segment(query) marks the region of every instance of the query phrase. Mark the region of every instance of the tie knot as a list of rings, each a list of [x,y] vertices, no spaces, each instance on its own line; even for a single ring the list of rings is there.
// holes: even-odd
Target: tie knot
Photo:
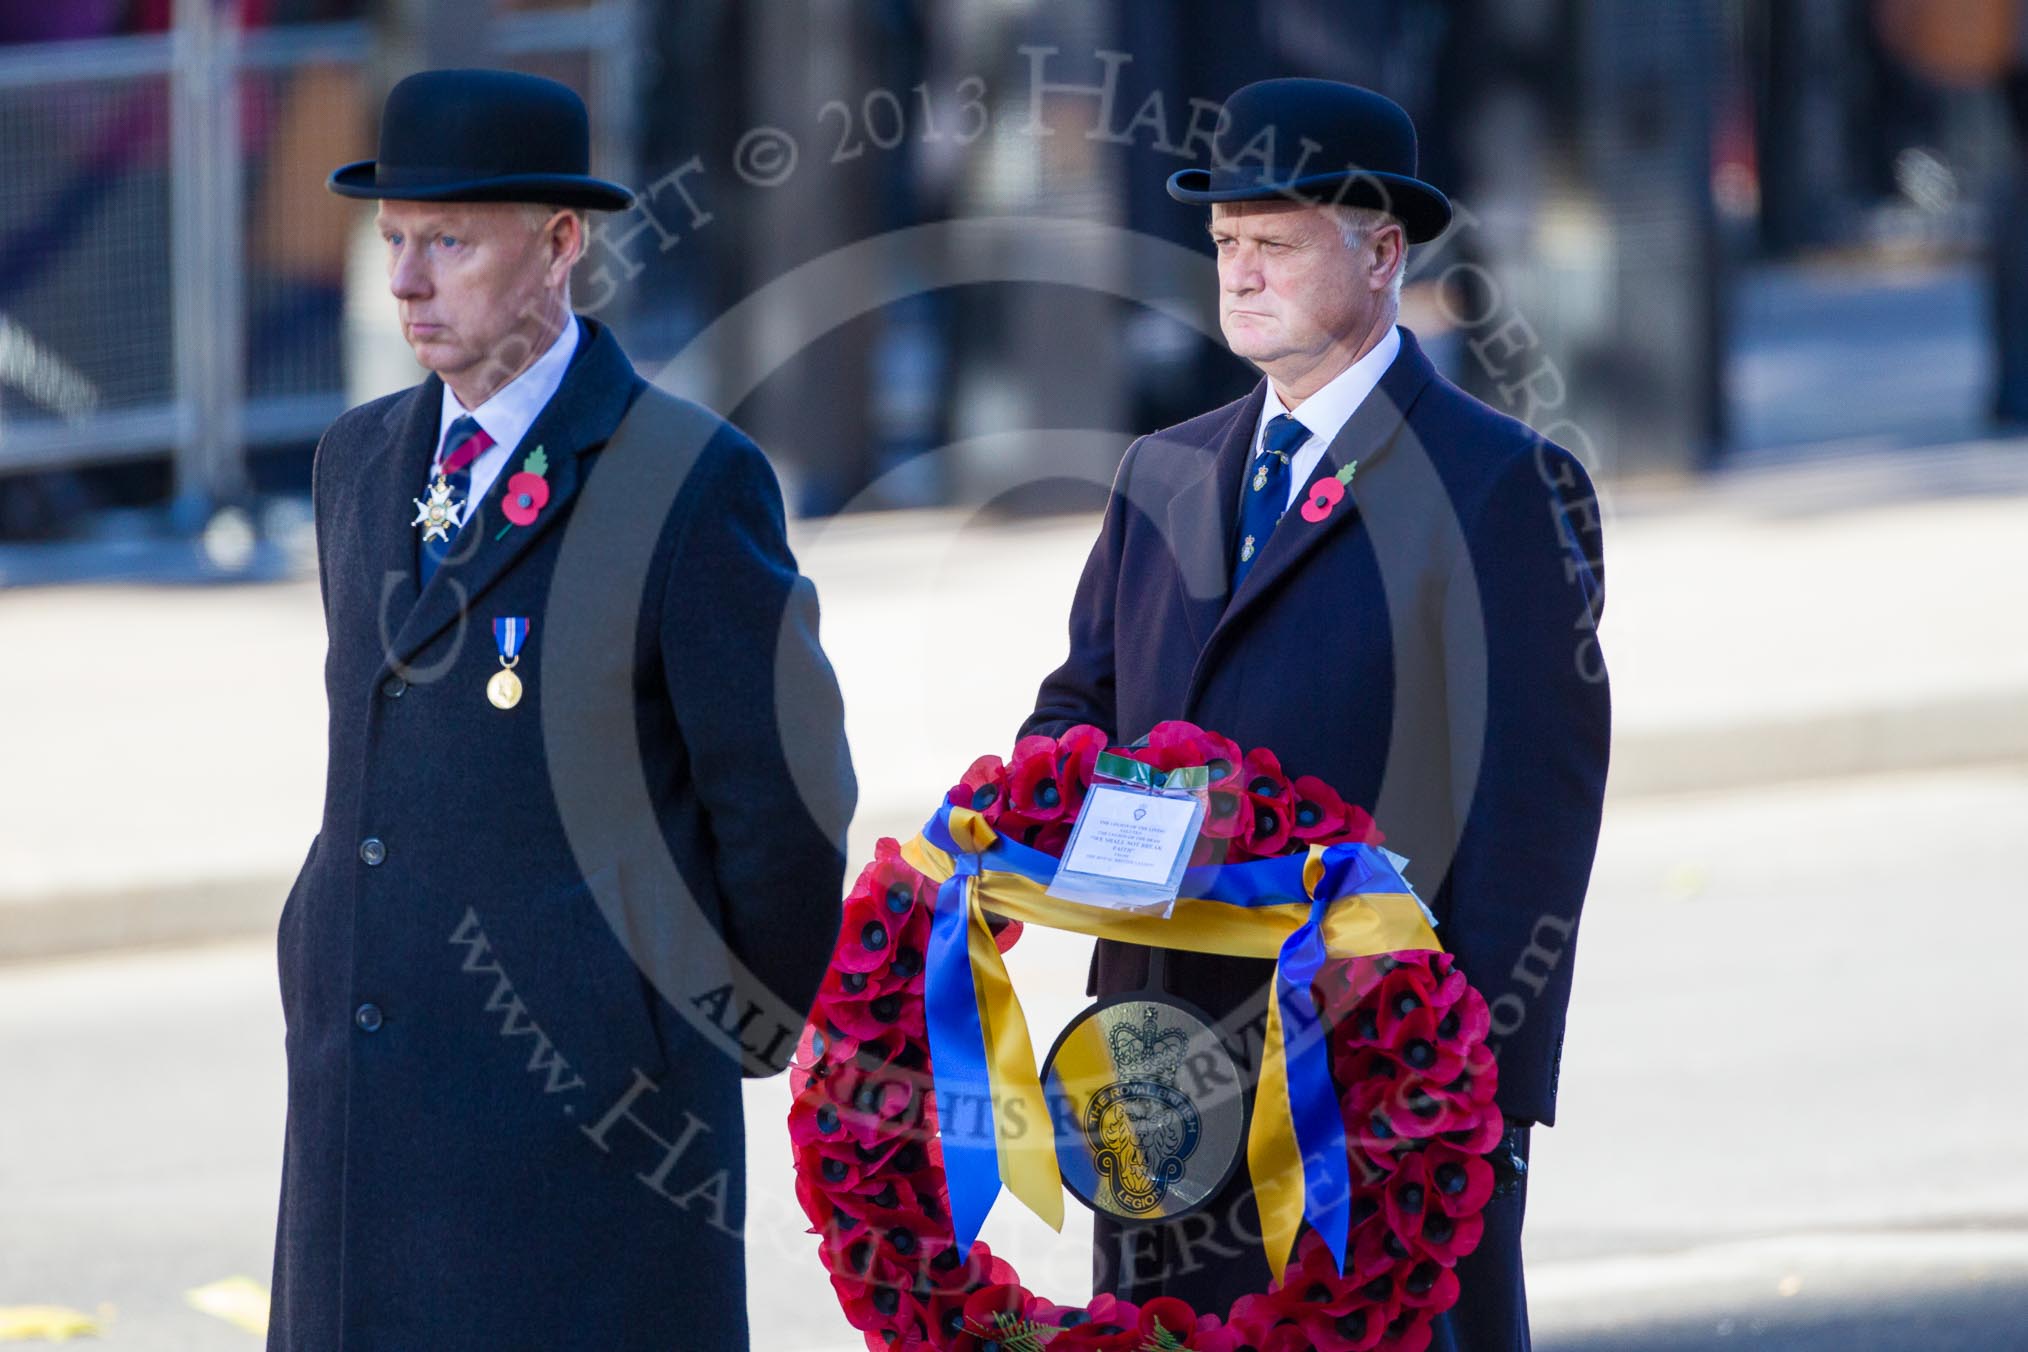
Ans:
[[[1286,457],[1311,436],[1310,430],[1290,414],[1284,413],[1273,418],[1266,427],[1263,438],[1264,449]]]
[[[440,470],[447,475],[459,472],[494,444],[492,439],[470,414],[464,414],[454,419],[446,433]]]

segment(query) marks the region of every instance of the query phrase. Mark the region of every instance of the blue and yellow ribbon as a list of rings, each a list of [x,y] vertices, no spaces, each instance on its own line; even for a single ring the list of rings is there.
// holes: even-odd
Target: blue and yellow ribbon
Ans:
[[[1012,919],[1134,944],[1278,960],[1247,1151],[1269,1264],[1280,1280],[1304,1219],[1325,1239],[1342,1272],[1349,1229],[1351,1186],[1339,1096],[1331,1077],[1327,1036],[1310,987],[1325,959],[1441,949],[1424,909],[1385,852],[1364,843],[1312,847],[1306,854],[1186,870],[1179,898],[1167,918],[1109,911],[1046,895],[1059,861],[999,835],[973,810],[945,805],[901,851],[915,869],[940,883],[926,966],[925,1009],[954,1231],[960,1251],[968,1253],[1003,1185],[1053,1228],[1062,1228],[1062,1188],[1050,1123],[1026,1021],[985,918],[987,909]]]

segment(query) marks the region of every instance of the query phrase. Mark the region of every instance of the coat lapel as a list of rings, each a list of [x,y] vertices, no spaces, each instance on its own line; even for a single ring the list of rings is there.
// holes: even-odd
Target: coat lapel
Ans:
[[[504,465],[475,512],[468,517],[451,552],[421,591],[390,643],[389,665],[406,665],[428,643],[463,614],[566,512],[582,481],[581,457],[604,446],[631,402],[638,378],[608,328],[593,320],[582,320],[586,331],[561,384]],[[537,446],[545,450],[549,498],[529,525],[513,525],[501,511],[509,482]],[[415,578],[416,531],[411,527],[405,546],[409,576]],[[441,405],[438,399],[429,412],[430,451]],[[416,483],[427,471],[428,455],[415,468]]]
[[[383,644],[400,627],[415,606],[419,591],[416,538],[419,528],[414,525],[413,500],[422,489],[436,447],[443,384],[433,373],[406,398],[396,401],[389,409],[378,443],[369,450],[353,499],[362,506],[355,518],[362,542],[361,557],[378,567]],[[365,504],[387,504],[384,508]]]
[[[1176,564],[1179,589],[1192,639],[1201,651],[1226,607],[1230,578],[1230,539],[1238,508],[1239,487],[1265,400],[1266,384],[1262,380],[1211,445],[1210,465],[1171,499],[1167,515],[1168,542]]]
[[[1279,579],[1302,562],[1328,538],[1344,530],[1357,515],[1358,474],[1387,452],[1404,422],[1410,406],[1435,373],[1412,335],[1403,329],[1401,350],[1378,384],[1331,441],[1295,506],[1282,518],[1243,583],[1219,617],[1214,629],[1223,629],[1272,590]],[[1330,478],[1356,459],[1360,467],[1343,500],[1320,522],[1309,522],[1300,513],[1310,488],[1321,479]]]

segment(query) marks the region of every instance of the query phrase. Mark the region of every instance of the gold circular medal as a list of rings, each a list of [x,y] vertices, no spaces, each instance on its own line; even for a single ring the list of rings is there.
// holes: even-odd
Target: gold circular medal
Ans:
[[[492,704],[501,709],[510,709],[518,703],[523,693],[522,683],[512,670],[503,668],[492,676],[487,685],[487,696]]]

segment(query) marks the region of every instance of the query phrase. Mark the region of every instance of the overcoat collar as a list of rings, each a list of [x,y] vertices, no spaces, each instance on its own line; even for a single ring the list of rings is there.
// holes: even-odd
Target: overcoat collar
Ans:
[[[407,508],[423,486],[435,453],[444,387],[435,372],[389,411],[385,435],[365,466],[358,507],[372,523],[367,530],[369,557],[379,564],[383,578],[382,631],[385,667],[399,671],[428,643],[470,608],[565,513],[583,478],[579,458],[602,447],[621,421],[641,382],[608,327],[584,317],[585,332],[561,383],[459,533],[449,554],[425,586],[419,585],[418,531]],[[549,497],[529,525],[513,525],[501,511],[509,482],[538,446],[544,450]]]
[[[1355,483],[1327,517],[1317,523],[1304,520],[1300,509],[1312,486],[1357,460],[1362,472],[1390,448],[1414,401],[1436,373],[1412,333],[1403,327],[1401,350],[1375,387],[1327,447],[1297,503],[1279,523],[1236,595],[1229,591],[1231,527],[1237,515],[1240,483],[1266,397],[1267,381],[1262,380],[1210,443],[1207,469],[1172,499],[1168,522],[1187,622],[1201,655],[1209,652],[1217,635],[1274,590],[1277,582],[1330,536],[1345,529],[1359,513]]]

